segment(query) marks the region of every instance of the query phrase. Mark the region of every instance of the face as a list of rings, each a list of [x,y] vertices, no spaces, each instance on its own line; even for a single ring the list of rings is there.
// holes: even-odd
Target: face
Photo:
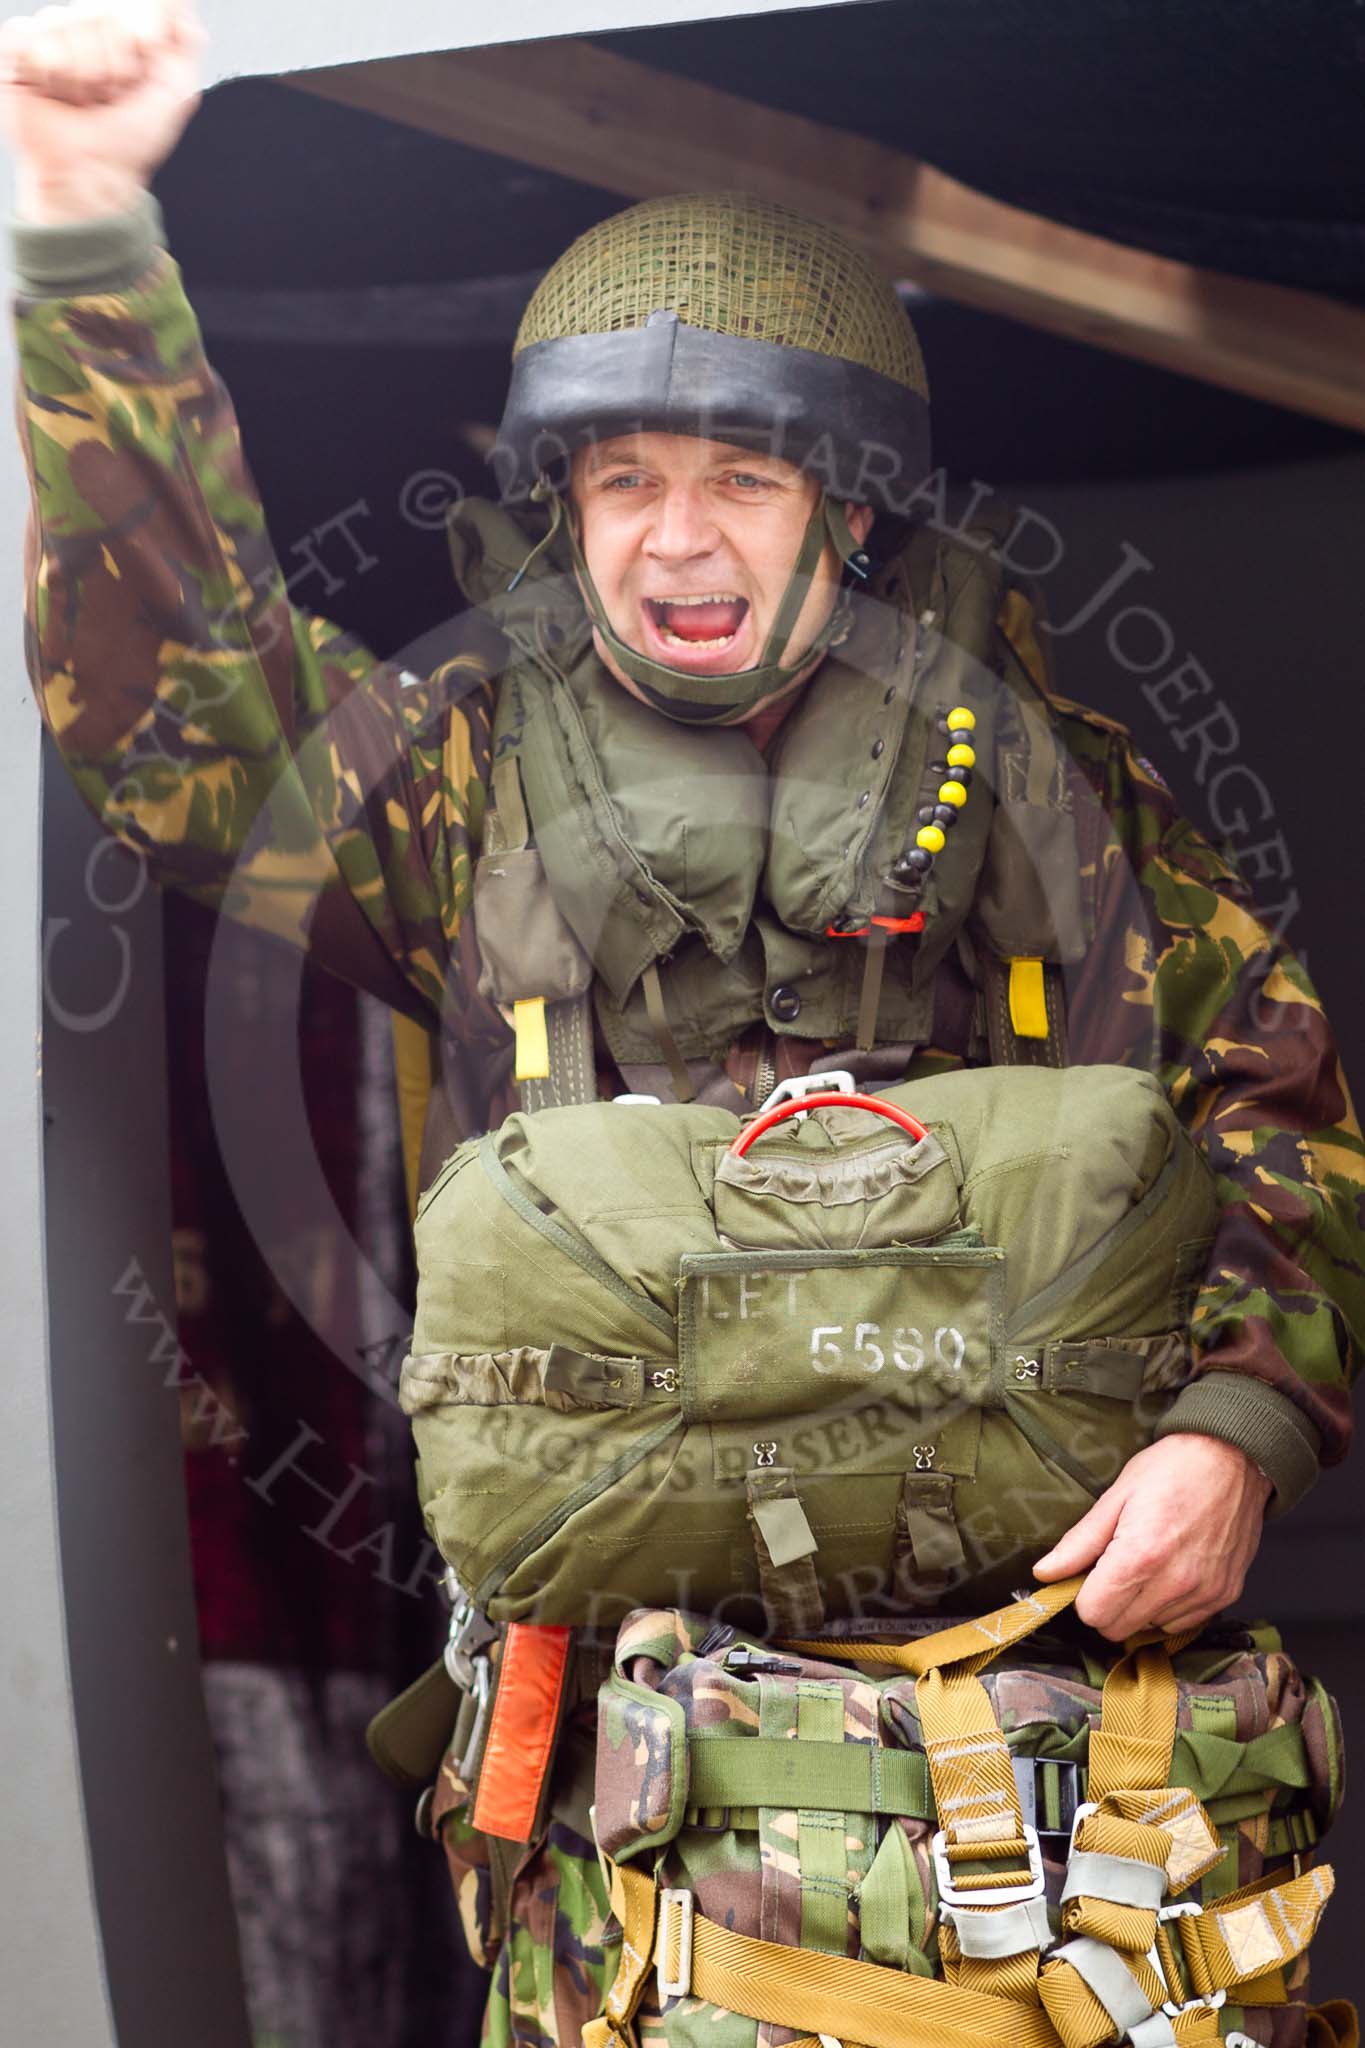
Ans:
[[[701,677],[730,675],[757,666],[821,492],[817,481],[790,464],[726,444],[661,433],[642,433],[614,439],[577,453],[570,490],[585,559],[612,628],[631,649],[663,665]],[[838,594],[841,564],[827,541],[789,640],[776,658],[791,663],[810,647],[830,616]],[[874,517],[868,507],[850,507],[847,516],[856,539],[864,540]],[[633,694],[640,694],[620,670],[598,633],[597,650],[610,672]],[[754,717],[805,680],[804,674],[746,715]]]

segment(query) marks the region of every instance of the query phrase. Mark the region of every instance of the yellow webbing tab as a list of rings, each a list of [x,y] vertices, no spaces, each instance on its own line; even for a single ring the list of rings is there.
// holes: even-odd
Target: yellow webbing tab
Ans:
[[[1219,1989],[1229,1990],[1292,1961],[1310,1945],[1335,1884],[1332,1867],[1324,1864],[1278,1884],[1249,1886],[1222,1899],[1200,1916],[1179,1923],[1179,1934],[1197,1994],[1204,1997]]]
[[[1009,959],[1009,1005],[1011,1026],[1018,1037],[1046,1040],[1049,1034],[1043,965],[1042,958],[1020,956]]]
[[[515,1080],[519,1083],[526,1081],[547,1080],[550,1076],[550,1060],[545,998],[536,997],[517,1001],[514,1005],[515,1053]]]
[[[859,1642],[836,1638],[784,1639],[781,1646],[824,1659],[897,1668],[917,1677],[955,1665],[974,1675],[1075,1602],[1086,1575],[1080,1574],[1037,1589],[990,1614],[905,1644]]]
[[[608,2044],[634,2041],[632,2023],[653,1964],[659,1891],[649,1877],[630,1866],[616,1864],[606,1858],[610,1879],[610,1903],[623,1931],[617,1974],[606,1996],[604,2014],[583,2030],[584,2048],[608,2048]]]

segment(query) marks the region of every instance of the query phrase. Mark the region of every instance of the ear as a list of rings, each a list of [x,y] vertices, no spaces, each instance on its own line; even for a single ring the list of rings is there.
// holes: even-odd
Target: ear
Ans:
[[[846,503],[844,510],[849,529],[860,545],[865,543],[871,530],[875,517],[874,509],[870,506]]]

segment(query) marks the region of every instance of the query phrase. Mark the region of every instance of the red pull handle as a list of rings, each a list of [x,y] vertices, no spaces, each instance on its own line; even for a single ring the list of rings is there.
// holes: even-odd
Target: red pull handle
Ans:
[[[792,1116],[819,1107],[840,1106],[871,1111],[899,1125],[918,1142],[928,1135],[926,1127],[899,1107],[876,1097],[858,1093],[827,1092],[813,1094],[781,1104],[758,1118],[741,1133],[728,1149],[731,1155],[742,1158],[757,1139],[778,1123]]]

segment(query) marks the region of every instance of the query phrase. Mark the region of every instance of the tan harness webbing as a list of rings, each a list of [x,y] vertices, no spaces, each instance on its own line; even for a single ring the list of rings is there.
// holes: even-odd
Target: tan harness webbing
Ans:
[[[1063,1914],[1066,1941],[1051,1953],[1014,1944],[1017,1919],[993,1946],[989,1930],[1020,1913],[1020,1862],[1030,1858],[1010,1756],[978,1673],[1074,1601],[1084,1575],[1036,1591],[1005,1608],[916,1642],[892,1646],[824,1638],[781,1645],[806,1655],[907,1671],[917,1679],[916,1700],[942,1833],[940,1851],[955,1897],[955,1917],[944,1912],[940,1938],[946,1980],[923,1979],[883,1965],[754,1939],[720,1927],[696,1911],[691,1893],[664,1891],[637,1868],[611,1866],[612,1900],[624,1931],[621,1963],[602,2016],[583,2031],[584,2048],[625,2048],[652,1967],[665,1995],[685,1993],[747,2017],[870,2048],[971,2048],[1002,2036],[1021,2048],[1096,2048],[1120,2035],[1150,2048],[1217,2048],[1219,1994],[1241,1991],[1245,2003],[1284,2004],[1284,1967],[1308,1946],[1334,1883],[1325,1865],[1280,1883],[1264,1878],[1205,1909],[1157,1907],[1168,1892],[1182,1891],[1222,1856],[1222,1844],[1192,1792],[1169,1785],[1179,1697],[1170,1656],[1192,1638],[1145,1635],[1132,1641],[1105,1680],[1100,1726],[1091,1737],[1088,1809],[1078,1826]],[[1006,1887],[1016,1898],[992,1905],[991,1894]],[[965,1918],[972,1952],[958,1930]]]

